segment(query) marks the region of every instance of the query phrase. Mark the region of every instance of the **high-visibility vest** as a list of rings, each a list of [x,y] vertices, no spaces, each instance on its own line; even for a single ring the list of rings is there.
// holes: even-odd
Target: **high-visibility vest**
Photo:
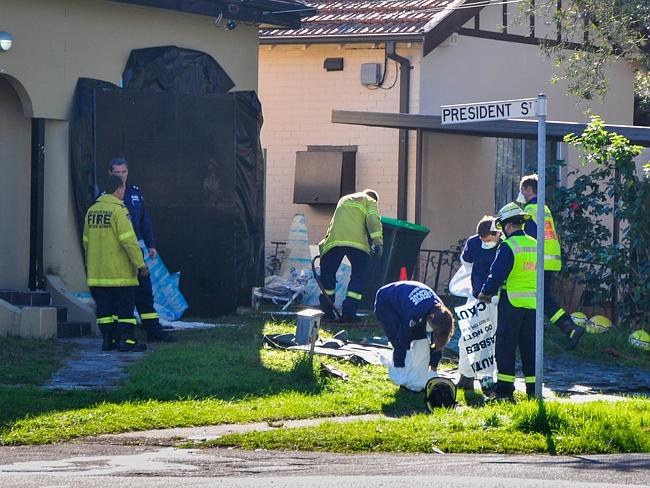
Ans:
[[[506,279],[505,287],[510,303],[514,306],[519,308],[536,309],[536,271],[537,253],[536,251],[537,241],[528,235],[518,235],[512,236],[503,242],[512,250],[514,257],[514,263],[511,271]]]
[[[138,286],[137,269],[144,266],[143,255],[136,238],[134,230],[129,218],[128,210],[122,201],[112,195],[102,194],[87,212],[84,220],[83,243],[86,256],[87,274],[87,284],[91,287],[110,287],[133,286]]]
[[[561,252],[561,247],[557,235],[554,220],[551,212],[547,205],[545,206],[544,233],[544,269],[551,271],[560,271],[562,267]],[[537,225],[537,213],[538,205],[535,203],[525,205],[524,211],[531,216]]]
[[[338,203],[324,239],[319,244],[321,257],[334,247],[346,246],[355,248],[370,254],[369,237],[373,244],[382,245],[383,241],[382,226],[376,201],[365,193],[360,192],[343,196]]]

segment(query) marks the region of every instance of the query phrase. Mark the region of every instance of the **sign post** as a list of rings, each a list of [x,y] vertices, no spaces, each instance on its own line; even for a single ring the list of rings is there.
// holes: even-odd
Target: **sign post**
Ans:
[[[537,171],[538,175],[537,212],[537,255],[536,278],[536,354],[535,358],[536,370],[535,396],[539,399],[543,398],[542,388],[543,376],[544,290],[544,249],[545,227],[546,145],[546,130],[547,98],[545,94],[539,94],[537,98],[472,103],[466,104],[441,106],[441,125],[446,125],[521,118],[538,117],[538,131],[537,144],[538,150]]]

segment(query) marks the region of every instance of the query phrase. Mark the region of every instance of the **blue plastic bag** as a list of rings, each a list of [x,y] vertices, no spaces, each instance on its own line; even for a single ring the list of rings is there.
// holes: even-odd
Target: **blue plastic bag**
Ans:
[[[142,240],[139,242],[144,254],[145,263],[149,269],[154,298],[154,308],[161,318],[171,321],[179,320],[184,312],[188,307],[188,303],[180,292],[179,285],[180,274],[178,272],[170,274],[159,255],[153,258],[149,257],[147,248]]]

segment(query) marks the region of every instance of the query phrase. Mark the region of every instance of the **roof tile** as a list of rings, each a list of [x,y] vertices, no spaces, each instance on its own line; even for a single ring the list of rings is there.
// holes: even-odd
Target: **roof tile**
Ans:
[[[307,37],[321,38],[325,37],[356,36],[384,34],[412,34],[423,33],[426,24],[457,0],[316,0],[308,3],[318,10],[317,14],[303,19],[301,28],[295,29],[260,29],[261,37],[274,37],[278,38]]]

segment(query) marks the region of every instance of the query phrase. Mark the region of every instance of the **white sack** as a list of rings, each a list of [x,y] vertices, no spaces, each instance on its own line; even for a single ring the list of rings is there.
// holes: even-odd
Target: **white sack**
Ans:
[[[430,378],[439,376],[435,371],[429,371],[430,353],[430,344],[428,339],[419,339],[411,342],[410,349],[406,351],[405,363],[405,367],[399,369],[393,365],[392,356],[392,351],[387,355],[381,358],[383,364],[388,367],[389,377],[391,381],[395,384],[417,392],[424,390],[426,384]]]

